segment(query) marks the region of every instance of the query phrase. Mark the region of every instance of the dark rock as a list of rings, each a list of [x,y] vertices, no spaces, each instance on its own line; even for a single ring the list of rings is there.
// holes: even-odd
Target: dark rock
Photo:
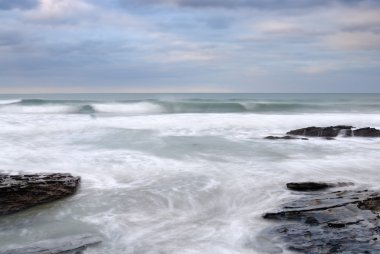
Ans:
[[[362,137],[380,137],[380,130],[373,128],[367,127],[365,128],[357,129],[353,131],[353,136]]]
[[[79,185],[80,177],[74,177],[69,174],[44,174],[22,175],[0,175],[0,215],[10,214],[36,205],[53,201],[65,197],[74,193],[77,189]]]
[[[286,133],[286,134],[291,135],[297,135],[315,137],[336,137],[341,131],[345,131],[345,135],[347,135],[353,127],[351,126],[337,125],[339,126],[321,127],[310,127],[293,130]]]
[[[0,254],[80,254],[85,249],[89,246],[97,244],[101,242],[101,238],[99,237],[87,234],[82,235],[78,235],[55,239],[51,239],[38,242],[22,247],[1,252]]]
[[[266,219],[278,220],[280,225],[265,231],[266,238],[284,242],[289,250],[305,253],[317,254],[318,253],[380,253],[380,242],[378,241],[380,232],[380,193],[368,190],[343,190],[332,192],[311,192],[297,200],[285,204],[279,212],[267,213],[263,216]]]
[[[351,137],[353,133],[353,130],[352,129],[348,129],[346,130],[345,131],[345,137]]]
[[[340,134],[347,137],[355,136],[358,137],[380,137],[380,130],[373,128],[368,127],[364,128],[356,129],[353,130],[354,126],[337,125],[339,126],[321,127],[310,127],[293,130],[286,133],[288,135],[306,136],[315,137],[323,137],[327,139],[332,139]],[[287,137],[289,136],[284,136]]]
[[[292,182],[286,184],[287,188],[292,190],[299,191],[313,191],[322,190],[333,187],[340,187],[353,185],[353,183],[349,182],[332,183],[318,182]]]
[[[280,137],[276,136],[268,136],[263,139],[277,140],[281,139],[286,140],[295,140],[299,139],[304,140],[309,140],[306,138],[299,138],[291,136],[287,136],[289,135]]]
[[[313,191],[325,189],[329,187],[330,187],[330,185],[326,183],[320,182],[294,182],[290,183],[287,183],[286,185],[288,189],[299,191]]]

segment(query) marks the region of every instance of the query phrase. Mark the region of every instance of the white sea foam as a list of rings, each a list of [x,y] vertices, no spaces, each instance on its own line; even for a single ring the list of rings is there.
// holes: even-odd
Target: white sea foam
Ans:
[[[95,110],[100,113],[114,113],[135,114],[146,114],[153,113],[151,114],[164,112],[163,108],[158,105],[152,103],[146,102],[140,102],[136,103],[112,103],[94,104],[92,105]]]

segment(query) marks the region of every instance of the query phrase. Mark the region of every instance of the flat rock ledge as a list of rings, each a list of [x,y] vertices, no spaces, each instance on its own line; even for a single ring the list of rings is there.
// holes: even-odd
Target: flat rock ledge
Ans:
[[[316,254],[323,253],[380,253],[380,193],[376,191],[368,190],[343,189],[332,192],[323,190],[327,189],[332,184],[327,184],[318,183],[322,190],[318,191],[306,192],[298,199],[285,204],[280,211],[272,212],[264,214],[262,218],[277,221],[279,225],[276,225],[263,231],[262,234],[266,239],[272,239],[275,244],[285,244],[286,248],[295,252]],[[335,185],[339,187],[339,183]]]
[[[17,212],[39,204],[50,202],[73,194],[77,190],[80,181],[80,177],[75,177],[69,174],[55,173],[57,174],[42,174],[20,175],[0,175],[0,215],[5,215]]]
[[[1,254],[80,254],[89,246],[97,244],[101,242],[101,238],[90,234],[79,235],[71,236],[60,238],[41,241],[23,247],[7,250],[0,253]]]

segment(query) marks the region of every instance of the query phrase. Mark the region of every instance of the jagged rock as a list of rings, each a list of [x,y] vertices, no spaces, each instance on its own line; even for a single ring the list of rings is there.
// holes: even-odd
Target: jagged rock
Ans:
[[[286,133],[286,134],[291,135],[297,135],[315,137],[336,137],[341,131],[345,131],[345,135],[351,135],[350,132],[353,127],[351,126],[337,125],[339,126],[321,127],[310,127],[293,130]]]
[[[86,248],[91,245],[97,244],[101,242],[101,237],[95,236],[88,234],[84,234],[82,235],[78,235],[60,238],[56,239],[52,239],[41,241],[22,247],[14,249],[7,250],[0,253],[1,254],[80,254]]]
[[[353,131],[353,136],[362,137],[380,137],[380,130],[373,128],[367,127],[365,128],[357,129]]]
[[[327,139],[332,139],[340,134],[347,137],[353,137],[351,136],[360,137],[380,137],[380,130],[373,128],[368,127],[364,128],[356,129],[352,126],[338,125],[339,126],[321,127],[310,127],[293,130],[286,133],[288,135],[306,136],[315,137],[323,137]]]
[[[287,183],[286,185],[288,189],[298,191],[315,191],[322,190],[333,187],[340,187],[353,185],[353,183],[349,182],[332,183],[320,182],[290,182],[292,183]]]
[[[277,136],[268,136],[263,138],[265,139],[276,140],[280,139],[289,140],[294,139],[309,140],[306,138],[297,138],[292,136],[288,136],[288,135],[286,136],[279,137]]]
[[[285,204],[281,210],[277,212],[267,213],[263,216],[266,219],[278,220],[281,224],[263,232],[267,239],[276,239],[275,241],[285,242],[287,248],[292,251],[315,254],[324,253],[380,253],[380,193],[368,190],[342,190],[334,192],[311,192],[297,200]]]
[[[54,174],[44,174],[22,175],[0,175],[0,215],[10,214],[36,205],[53,201],[67,196],[72,194],[77,190],[80,181],[80,177],[75,177],[69,174],[61,174],[58,173]]]

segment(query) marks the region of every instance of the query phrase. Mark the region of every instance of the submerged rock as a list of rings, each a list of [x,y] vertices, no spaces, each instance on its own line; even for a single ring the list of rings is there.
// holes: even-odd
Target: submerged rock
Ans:
[[[97,244],[101,242],[101,237],[95,236],[88,234],[84,234],[82,235],[78,235],[66,237],[55,239],[51,239],[38,242],[22,247],[1,252],[0,254],[80,254],[85,249],[89,246]]]
[[[319,182],[301,182],[299,183],[287,183],[286,185],[288,189],[299,191],[312,191],[325,189],[332,186],[327,183]]]
[[[289,250],[306,253],[380,253],[380,192],[365,190],[342,190],[333,192],[311,192],[297,200],[285,204],[280,211],[270,213],[266,213],[263,217],[266,219],[276,220],[281,224],[265,231],[267,238],[273,238],[285,243]],[[327,185],[319,185],[322,187]]]
[[[340,187],[353,185],[353,183],[349,182],[332,183],[320,182],[290,182],[292,183],[287,183],[286,185],[288,189],[296,191],[313,191],[324,190],[328,188],[336,187]]]
[[[276,140],[280,139],[289,140],[299,139],[304,140],[309,140],[306,138],[299,138],[291,136],[287,136],[289,135],[280,137],[276,136],[268,136],[263,138],[266,139]]]
[[[58,173],[54,174],[44,174],[22,175],[0,175],[0,215],[10,214],[36,205],[53,201],[67,196],[72,194],[77,190],[80,181],[80,177],[75,177],[69,174],[61,174]]]
[[[96,111],[94,107],[90,105],[85,105],[81,107],[78,111],[78,113],[83,114],[92,114],[96,113]]]

